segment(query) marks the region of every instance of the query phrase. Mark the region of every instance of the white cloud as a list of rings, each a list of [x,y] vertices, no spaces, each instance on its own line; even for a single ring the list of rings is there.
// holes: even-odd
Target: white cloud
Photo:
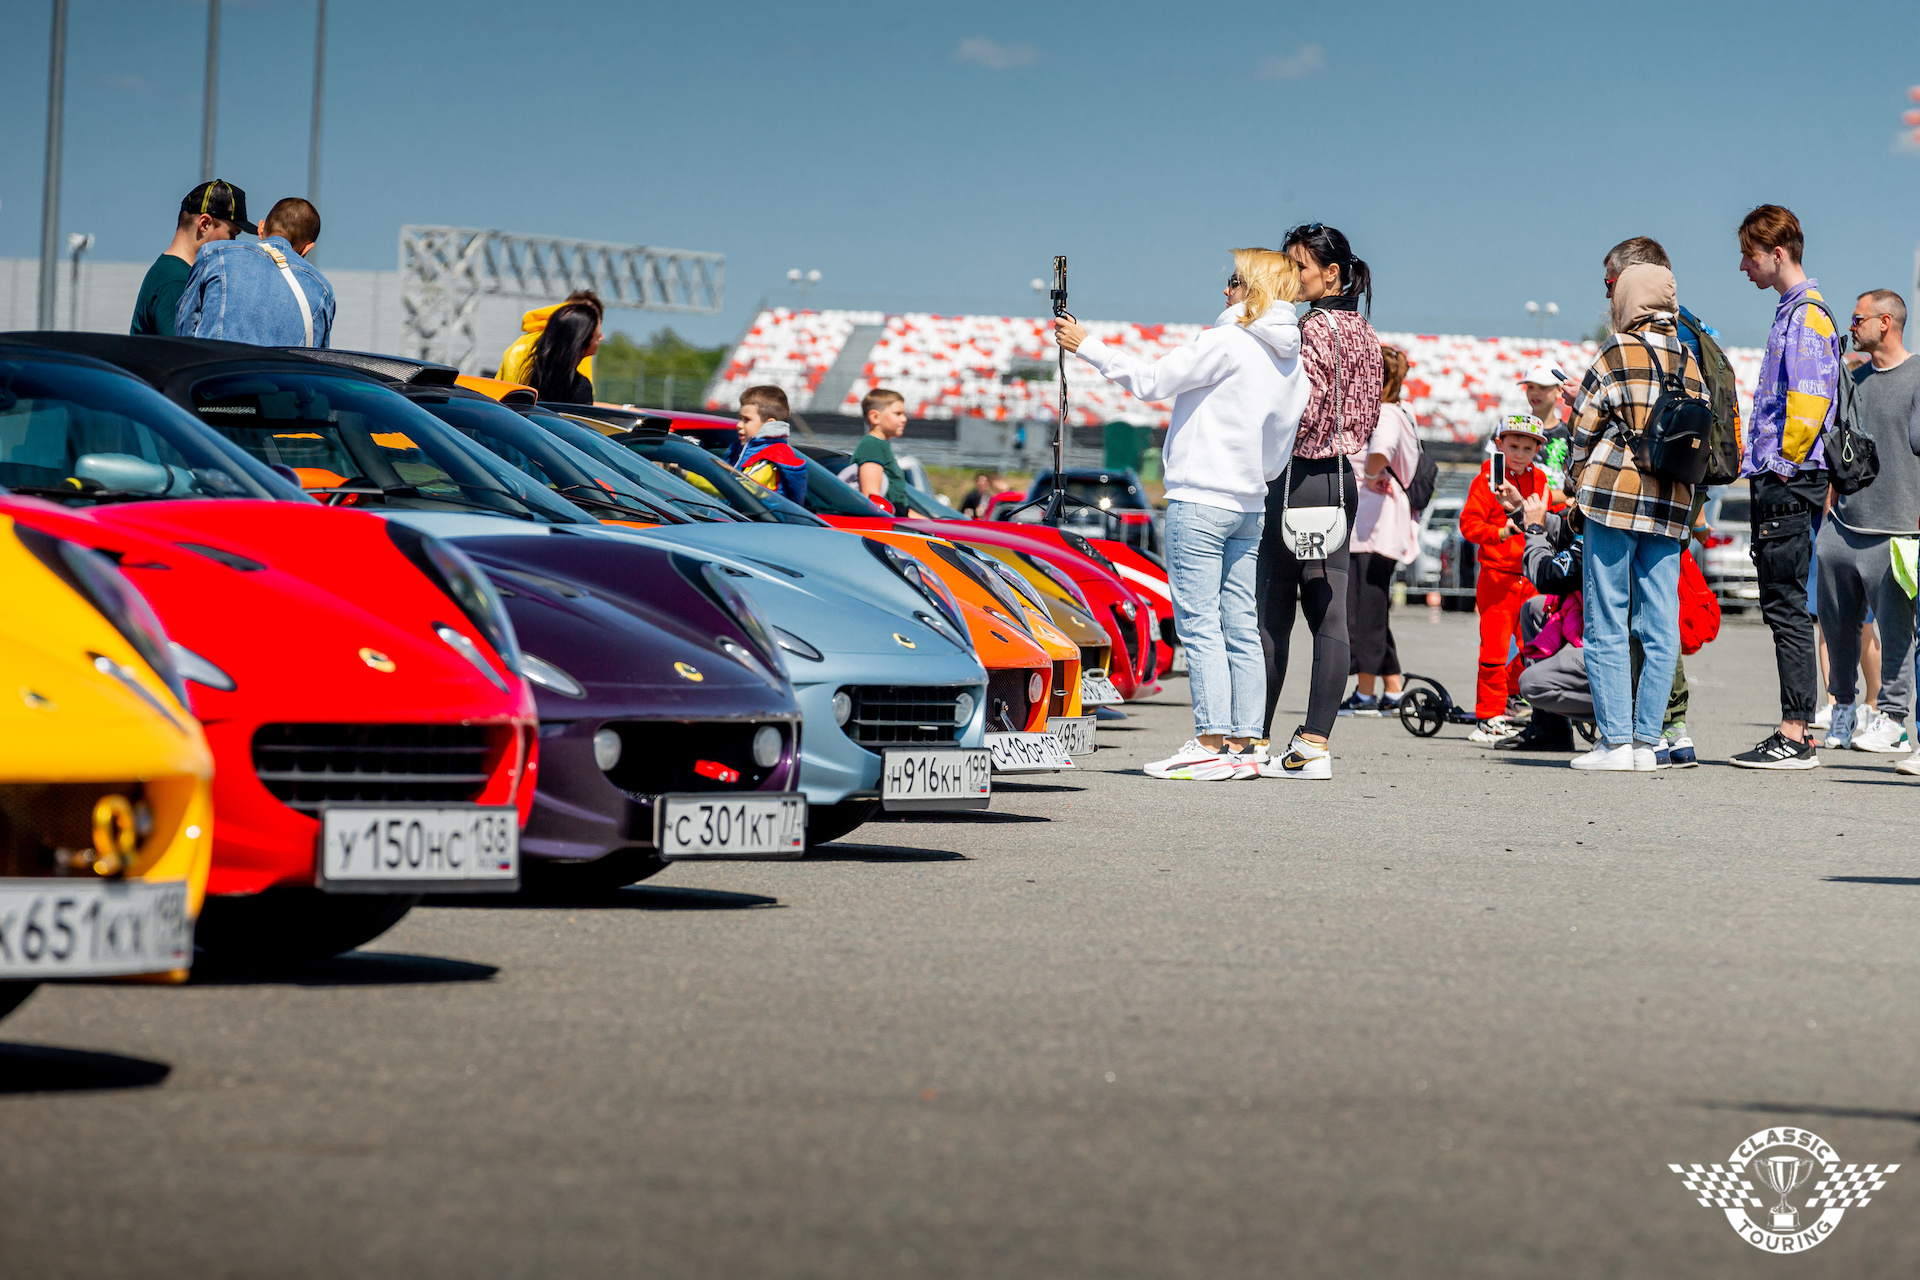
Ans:
[[[1315,44],[1302,44],[1294,54],[1283,57],[1267,57],[1261,61],[1257,73],[1261,79],[1290,79],[1306,77],[1319,72],[1325,68],[1325,56],[1323,48]]]
[[[955,54],[956,60],[973,63],[992,70],[1004,70],[1032,65],[1038,59],[1038,51],[1029,44],[1002,44],[991,39],[976,37],[961,40]]]

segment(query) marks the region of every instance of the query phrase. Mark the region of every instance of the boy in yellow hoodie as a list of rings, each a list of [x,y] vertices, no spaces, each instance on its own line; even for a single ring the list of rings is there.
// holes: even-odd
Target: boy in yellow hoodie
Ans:
[[[504,381],[525,382],[535,346],[550,317],[563,306],[578,303],[590,305],[604,317],[604,304],[592,290],[576,290],[562,302],[527,311],[522,318],[523,334],[504,350],[496,377]],[[591,382],[593,377],[593,361],[590,355],[582,358],[578,366],[579,372]]]

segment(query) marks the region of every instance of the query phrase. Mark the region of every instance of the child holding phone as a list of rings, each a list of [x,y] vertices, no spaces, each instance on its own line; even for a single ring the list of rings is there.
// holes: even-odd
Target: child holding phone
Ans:
[[[1526,536],[1521,506],[1526,498],[1545,495],[1556,510],[1565,500],[1551,491],[1545,471],[1533,464],[1547,436],[1541,420],[1528,413],[1506,417],[1495,435],[1495,452],[1473,482],[1459,520],[1462,537],[1479,547],[1476,599],[1481,638],[1475,712],[1478,723],[1468,739],[1489,746],[1519,731],[1509,714],[1518,695],[1519,663],[1513,652],[1522,605],[1535,591],[1521,571]]]

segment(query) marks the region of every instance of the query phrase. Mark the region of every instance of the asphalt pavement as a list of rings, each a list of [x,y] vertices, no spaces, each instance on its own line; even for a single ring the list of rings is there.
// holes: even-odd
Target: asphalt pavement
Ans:
[[[1910,1276],[1920,1267],[1919,864],[1909,821],[1920,784],[1892,773],[1894,757],[1835,752],[1811,775],[1743,773],[1719,762],[1765,735],[1775,711],[1772,651],[1760,627],[1736,622],[1689,665],[1702,769],[1647,775],[1588,775],[1471,746],[1460,726],[1417,740],[1390,719],[1339,722],[1333,782],[1156,783],[1137,771],[1188,734],[1184,680],[1100,735],[1101,750],[1077,771],[998,785],[987,814],[876,823],[801,863],[680,865],[640,887],[560,905],[427,904],[362,952],[294,973],[227,976],[176,988],[99,985],[43,989],[0,1028],[0,1259],[15,1276],[1261,1277]],[[1771,1125],[1813,1129],[1851,1163],[1916,1161],[1809,1253],[1768,1261],[1688,1192],[1668,1165],[1723,1162],[1746,1136]],[[1396,613],[1403,660],[1471,696],[1472,617]],[[1281,700],[1289,726],[1303,710],[1304,677]]]

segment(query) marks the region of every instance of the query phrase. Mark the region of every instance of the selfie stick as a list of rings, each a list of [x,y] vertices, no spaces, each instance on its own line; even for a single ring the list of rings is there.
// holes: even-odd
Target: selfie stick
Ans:
[[[1053,490],[1045,509],[1044,523],[1058,526],[1063,510],[1065,493],[1064,470],[1064,454],[1066,435],[1070,429],[1068,418],[1068,388],[1066,372],[1066,350],[1057,344],[1059,393],[1059,406],[1054,446]],[[1057,254],[1054,259],[1054,273],[1051,299],[1055,318],[1067,317],[1067,257]]]

